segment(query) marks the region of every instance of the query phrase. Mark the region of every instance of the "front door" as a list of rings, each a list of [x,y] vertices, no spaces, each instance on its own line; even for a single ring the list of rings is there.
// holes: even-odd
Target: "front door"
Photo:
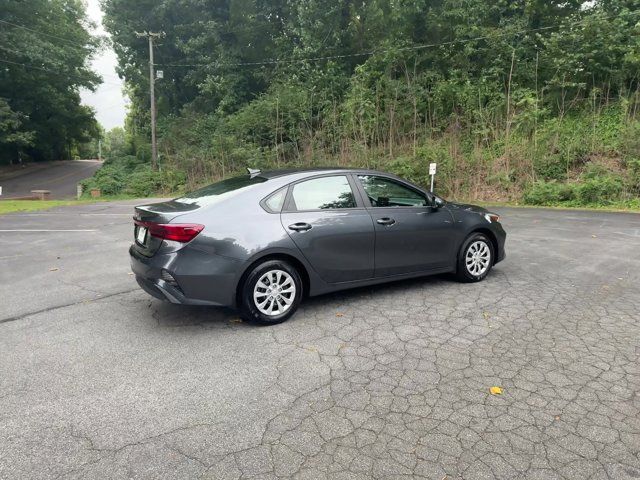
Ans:
[[[429,205],[429,199],[422,193],[402,183],[390,178],[372,175],[358,175],[357,177],[371,205],[370,211],[376,232],[375,261],[375,277],[441,269],[451,266],[454,258],[454,245],[451,239],[453,224],[451,215],[445,208],[435,209]]]
[[[366,279],[373,277],[375,234],[371,217],[365,208],[357,202],[350,179],[344,175],[331,175],[305,180],[291,186],[281,217],[283,226],[303,255],[322,279],[329,283],[335,283]]]

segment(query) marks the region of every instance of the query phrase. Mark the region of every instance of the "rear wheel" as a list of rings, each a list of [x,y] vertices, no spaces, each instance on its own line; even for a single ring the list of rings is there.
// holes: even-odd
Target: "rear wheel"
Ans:
[[[240,307],[240,313],[245,319],[263,324],[276,324],[288,320],[296,311],[301,299],[303,291],[301,278],[297,270],[287,262],[279,260],[268,260],[254,267],[247,277],[242,287]]]
[[[487,236],[481,233],[473,233],[467,238],[463,244],[458,257],[456,277],[459,281],[466,282],[477,282],[482,280],[487,276],[493,265],[495,256],[493,245]]]

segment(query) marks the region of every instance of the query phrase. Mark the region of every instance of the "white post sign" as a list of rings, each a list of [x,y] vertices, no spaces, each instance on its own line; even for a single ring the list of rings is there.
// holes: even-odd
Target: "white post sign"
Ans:
[[[437,163],[430,163],[429,168],[429,173],[431,176],[431,187],[430,191],[433,192],[434,186],[434,178],[436,173]]]

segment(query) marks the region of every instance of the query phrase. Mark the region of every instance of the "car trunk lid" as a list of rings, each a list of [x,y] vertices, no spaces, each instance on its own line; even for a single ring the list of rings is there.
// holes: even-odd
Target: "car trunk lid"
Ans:
[[[197,205],[181,203],[172,200],[170,201],[135,207],[134,222],[134,248],[141,254],[148,257],[153,256],[163,244],[164,240],[155,236],[150,233],[149,228],[154,224],[159,224],[163,225],[168,224],[184,214],[192,212],[199,208]]]

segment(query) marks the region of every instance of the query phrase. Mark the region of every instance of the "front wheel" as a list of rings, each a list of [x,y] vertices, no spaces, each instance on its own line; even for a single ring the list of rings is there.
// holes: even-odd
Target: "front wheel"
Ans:
[[[459,281],[466,282],[477,282],[483,280],[488,274],[494,263],[494,250],[492,242],[483,233],[474,233],[469,236],[463,244],[458,257],[456,277]]]
[[[295,313],[301,300],[303,287],[298,271],[288,263],[280,260],[268,260],[254,267],[247,277],[242,287],[240,307],[240,313],[244,319],[263,324],[276,324],[286,321]]]

